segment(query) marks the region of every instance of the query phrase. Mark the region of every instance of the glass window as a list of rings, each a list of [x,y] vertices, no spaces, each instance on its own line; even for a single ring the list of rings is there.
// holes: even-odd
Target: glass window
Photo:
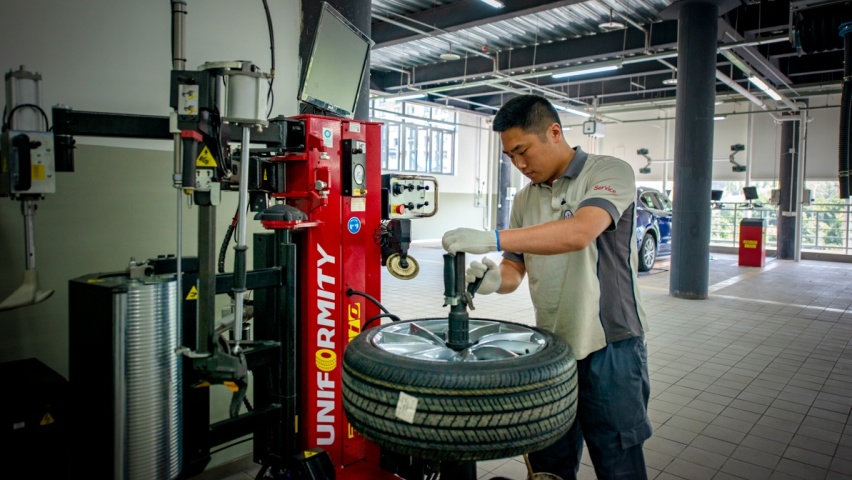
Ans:
[[[439,108],[432,108],[432,119],[434,120],[446,122],[456,124],[456,118],[455,114],[452,110]]]
[[[417,147],[415,169],[418,172],[429,172],[428,167],[430,164],[429,131],[427,128],[417,128]]]
[[[382,137],[387,140],[384,142],[387,146],[387,161],[383,163],[383,168],[390,170],[399,170],[400,167],[399,162],[401,153],[400,151],[399,124],[393,123],[389,123],[384,126],[387,128],[387,135]]]
[[[414,126],[406,126],[403,127],[405,132],[404,143],[404,161],[401,170],[413,171],[416,170],[417,160],[417,128]]]
[[[404,111],[405,114],[426,119],[430,118],[431,111],[430,107],[424,106],[419,104],[404,102],[405,106]]]
[[[440,131],[436,130],[430,130],[431,137],[430,150],[431,155],[430,172],[441,172],[442,152],[441,144],[442,142],[442,136]]]
[[[375,99],[371,101],[371,114],[372,118],[382,122],[382,169],[386,170],[432,174],[447,174],[452,175],[454,171],[455,129],[456,113],[449,109],[435,108],[407,102],[390,102],[383,99]]]
[[[447,131],[443,131],[442,134],[441,151],[440,149],[441,159],[440,170],[433,170],[433,173],[438,173],[451,174],[454,172],[453,155],[455,142],[454,141],[454,132]]]

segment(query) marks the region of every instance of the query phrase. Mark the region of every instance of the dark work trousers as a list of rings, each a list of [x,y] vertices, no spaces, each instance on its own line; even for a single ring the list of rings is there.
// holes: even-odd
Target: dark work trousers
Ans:
[[[651,426],[647,414],[650,386],[647,365],[647,352],[643,337],[634,337],[610,344],[577,362],[578,394],[576,418],[572,427],[565,435],[550,446],[529,454],[530,462],[535,472],[546,472],[561,476],[565,480],[575,480],[580,464],[584,438],[599,480],[621,479],[640,480],[647,478],[642,443],[652,435]]]

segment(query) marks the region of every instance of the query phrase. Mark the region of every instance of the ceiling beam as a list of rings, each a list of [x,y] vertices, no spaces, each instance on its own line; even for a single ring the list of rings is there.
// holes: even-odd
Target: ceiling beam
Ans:
[[[402,16],[379,10],[373,12],[379,15],[392,17],[403,22],[408,22],[422,30],[426,24],[436,30],[451,32],[517,17],[541,12],[560,7],[581,3],[586,0],[502,0],[504,8],[494,8],[479,0],[462,0],[408,15]],[[377,49],[410,41],[425,38],[425,35],[417,33],[389,22],[378,21],[371,24],[371,39],[376,42],[373,48]]]
[[[571,64],[590,62],[627,56],[641,55],[645,50],[645,38],[643,33],[633,29],[584,36],[531,47],[517,48],[499,53],[498,68],[500,73],[510,75],[527,74],[532,70],[552,70]],[[458,60],[433,64],[415,68],[411,86],[423,86],[445,82],[458,82],[494,74],[494,62],[487,58],[474,56]],[[672,49],[677,46],[677,20],[652,24],[650,50],[661,50]],[[375,69],[371,70],[371,81],[375,89],[387,90],[407,84],[409,80],[397,71],[385,72]],[[541,75],[550,75],[545,71]]]

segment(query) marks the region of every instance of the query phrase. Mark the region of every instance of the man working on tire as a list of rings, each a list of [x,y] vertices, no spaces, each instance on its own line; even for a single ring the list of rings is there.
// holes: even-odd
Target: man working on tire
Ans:
[[[650,390],[644,334],[647,329],[636,276],[638,263],[635,234],[635,180],[632,166],[616,157],[589,154],[566,144],[557,112],[543,96],[522,95],[507,102],[493,119],[493,130],[500,133],[504,153],[531,182],[514,197],[509,230],[493,231],[461,228],[446,232],[441,243],[449,253],[465,252],[479,254],[502,250],[504,256],[499,267],[487,258],[471,264],[467,271],[467,283],[483,278],[477,294],[514,292],[527,272],[538,327],[555,333],[569,341],[577,361],[578,382],[577,419],[566,435],[548,448],[529,454],[534,471],[557,474],[566,480],[577,478],[584,438],[598,479],[646,479],[643,442],[651,436],[651,426],[646,413]]]

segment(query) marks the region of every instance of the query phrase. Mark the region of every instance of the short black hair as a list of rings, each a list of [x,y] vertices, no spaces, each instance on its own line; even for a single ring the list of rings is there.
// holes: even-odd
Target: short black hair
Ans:
[[[491,129],[496,132],[503,132],[516,127],[528,132],[543,135],[548,127],[554,123],[561,125],[558,113],[552,104],[542,96],[529,94],[515,97],[504,104],[494,117]]]

